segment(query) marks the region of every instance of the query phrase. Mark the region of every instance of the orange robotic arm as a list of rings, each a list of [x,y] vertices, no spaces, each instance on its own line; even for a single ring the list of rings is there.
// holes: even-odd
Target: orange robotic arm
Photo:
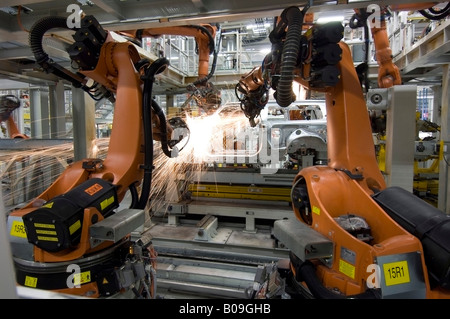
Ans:
[[[355,13],[350,21],[350,25],[352,28],[365,26],[367,33],[368,31],[368,26],[370,23],[370,28],[375,48],[375,52],[376,60],[379,66],[377,81],[379,88],[386,88],[401,84],[401,76],[398,67],[394,64],[389,39],[386,28],[386,16],[389,12],[387,7],[380,13],[380,17],[374,17],[375,21],[366,21],[370,14],[364,9],[354,9]],[[368,46],[367,44],[366,50],[368,50]]]
[[[42,262],[66,261],[79,258],[85,254],[100,250],[112,243],[107,241],[100,245],[92,245],[89,235],[89,227],[112,214],[129,190],[132,195],[131,209],[144,209],[149,198],[152,169],[153,151],[153,119],[157,118],[159,127],[155,133],[159,136],[164,153],[170,157],[174,157],[174,142],[170,143],[170,131],[163,112],[152,97],[152,87],[156,75],[164,70],[169,63],[165,58],[153,62],[142,60],[134,44],[127,42],[117,42],[98,23],[92,16],[85,16],[82,21],[82,26],[74,35],[75,42],[69,50],[69,55],[80,67],[76,74],[61,68],[50,59],[42,48],[42,37],[49,28],[66,27],[66,18],[45,18],[37,22],[30,32],[30,43],[37,61],[48,71],[71,81],[74,85],[83,89],[94,97],[110,97],[115,103],[113,126],[107,153],[105,159],[85,159],[71,164],[47,190],[21,209],[13,212],[11,216],[22,217],[27,228],[28,240],[34,244],[34,260]],[[58,221],[62,211],[73,212],[73,225],[58,224],[52,236],[43,236],[33,220],[45,220],[49,218]],[[59,199],[73,197],[74,203],[64,203]],[[95,82],[92,86],[87,86],[87,79]],[[65,210],[59,205],[68,205]],[[87,195],[86,202],[81,198]]]
[[[386,88],[402,84],[400,72],[397,66],[393,63],[392,56],[392,50],[391,50],[386,28],[386,23],[383,17],[380,22],[380,26],[378,27],[373,26],[371,29],[372,34],[376,50],[376,59],[379,65],[378,78],[378,86],[381,88]]]
[[[286,63],[290,64],[291,75],[285,79],[287,84],[296,81],[310,89],[325,93],[327,112],[327,140],[328,164],[303,167],[295,178],[291,192],[292,206],[299,223],[294,220],[278,223],[274,233],[275,237],[286,238],[287,248],[291,250],[290,261],[291,281],[296,282],[292,287],[302,295],[308,294],[314,298],[340,299],[377,298],[401,296],[408,298],[450,298],[450,291],[446,287],[450,281],[449,274],[450,265],[447,261],[437,262],[435,258],[443,252],[428,255],[425,251],[434,251],[438,247],[421,240],[421,236],[404,219],[410,220],[408,214],[414,215],[411,221],[419,223],[423,219],[447,221],[446,216],[411,193],[395,188],[387,188],[376,159],[369,116],[363,93],[348,45],[342,42],[343,26],[339,23],[315,26],[299,36],[301,25],[295,17],[302,19],[300,11],[288,7],[291,15],[287,20],[287,29],[292,32],[279,33],[284,41],[282,51],[293,57],[290,61],[282,57],[276,60],[276,52],[271,54],[271,65],[280,64],[279,69],[286,70]],[[248,88],[248,92],[255,92],[262,83],[271,83],[277,94],[285,93],[288,98],[291,91],[279,92],[282,72],[260,72],[257,67],[249,74],[241,78],[238,88],[243,95]],[[317,232],[327,239],[331,250],[317,257],[304,240],[307,235],[312,235]],[[396,280],[403,275],[398,273],[392,274],[391,266],[401,266],[407,267],[410,272],[406,282]],[[444,238],[449,235],[447,230],[437,229],[438,235]],[[259,107],[249,100],[248,107],[252,109]],[[381,276],[382,280],[374,280],[373,276]],[[371,267],[378,267],[374,275]],[[293,43],[296,37],[298,45]],[[437,280],[442,286],[436,285]]]
[[[370,21],[371,32],[375,48],[376,60],[379,66],[377,81],[379,88],[386,88],[402,84],[401,74],[398,68],[393,61],[392,52],[386,28],[386,18],[389,14],[390,11],[417,11],[426,17],[433,20],[442,19],[446,17],[449,13],[450,7],[448,3],[444,9],[433,9],[433,6],[443,2],[423,2],[425,3],[405,4],[394,4],[384,7],[381,11],[379,17],[374,17],[375,21]],[[355,14],[352,18],[351,25],[355,22],[360,24],[355,26],[362,26],[369,22],[367,19],[370,12],[366,12],[366,9],[355,9]]]
[[[192,97],[203,110],[208,113],[215,111],[221,103],[220,93],[209,80],[212,76],[215,70],[215,66],[217,61],[217,53],[215,47],[215,38],[217,31],[217,27],[207,24],[202,24],[198,25],[189,25],[165,27],[149,28],[143,29],[122,31],[118,33],[132,38],[140,40],[144,37],[159,37],[162,35],[176,35],[194,37],[197,45],[197,52],[199,56],[198,67],[198,79],[192,83],[187,87],[188,91],[192,92]],[[210,54],[214,54],[213,62],[211,66],[211,70],[209,70]]]
[[[13,252],[16,259],[16,281],[20,285],[92,297],[109,296],[131,290],[138,298],[155,296],[152,271],[155,256],[149,238],[132,241],[130,234],[145,223],[145,209],[150,196],[153,167],[153,140],[155,136],[160,139],[163,152],[169,157],[177,156],[176,144],[184,137],[178,135],[179,140],[171,140],[169,124],[184,125],[182,120],[167,122],[163,111],[153,98],[152,90],[156,75],[165,70],[169,61],[163,58],[152,61],[141,57],[134,43],[119,41],[110,33],[102,28],[93,16],[83,16],[80,28],[75,30],[74,41],[68,52],[74,64],[78,65],[78,72],[74,73],[58,65],[43,51],[42,42],[44,34],[52,28],[68,28],[64,17],[47,17],[37,21],[30,31],[30,45],[38,63],[43,69],[71,82],[74,86],[84,90],[94,99],[108,98],[115,103],[112,134],[111,132],[106,158],[87,158],[70,164],[49,188],[23,207],[8,214]],[[76,281],[67,279],[65,265],[79,265],[82,272],[79,287],[72,287]],[[119,207],[128,191],[132,198],[128,208]],[[13,232],[17,227],[21,232]]]
[[[29,137],[25,134],[20,133],[20,132],[15,122],[12,117],[9,117],[7,121],[7,127],[11,138],[19,138],[28,139]]]
[[[11,112],[20,107],[20,100],[16,96],[12,95],[5,95],[0,97],[0,118],[2,122],[6,122],[7,128],[8,133],[10,138],[30,138],[25,134],[21,134],[14,120],[11,116]]]
[[[120,34],[124,34],[137,39],[141,39],[144,37],[159,37],[162,35],[177,35],[194,37],[198,46],[199,61],[198,74],[198,79],[200,80],[208,76],[209,70],[209,57],[214,51],[215,36],[217,31],[217,27],[207,24],[203,24],[199,25],[191,25],[167,27],[149,28],[145,29],[121,31]]]

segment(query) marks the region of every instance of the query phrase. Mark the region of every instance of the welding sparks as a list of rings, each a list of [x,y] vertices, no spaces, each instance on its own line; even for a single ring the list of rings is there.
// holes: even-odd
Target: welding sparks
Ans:
[[[2,184],[4,206],[7,208],[16,206],[32,199],[44,191],[62,172],[73,159],[73,147],[72,143],[66,143],[56,146],[32,150],[9,151],[5,154],[0,156],[0,177]]]
[[[236,138],[240,133],[244,131],[249,127],[248,120],[244,117],[240,111],[232,107],[225,105],[212,115],[200,117],[191,117],[187,116],[186,121],[190,131],[189,151],[193,153],[193,159],[195,163],[200,163],[211,162],[222,156],[227,155],[230,151],[233,152],[239,148],[236,144]]]
[[[69,142],[58,145],[29,150],[9,150],[3,154],[0,153],[0,175],[3,197],[3,202],[6,209],[14,208],[24,203],[32,200],[46,190],[62,173],[73,160],[73,143]],[[88,155],[89,157],[104,158],[109,144],[109,138],[95,139],[92,143],[92,147]]]
[[[255,156],[259,151],[257,143],[253,146],[248,141],[251,137],[247,136],[247,142],[240,141],[236,137],[243,133],[248,134],[249,125],[248,120],[243,114],[238,104],[229,103],[224,105],[212,115],[192,116],[185,114],[185,121],[189,129],[189,134],[177,146],[181,149],[177,157],[169,158],[162,151],[160,142],[154,142],[153,171],[150,198],[147,208],[151,211],[168,202],[177,202],[185,197],[189,185],[196,182],[204,170],[215,166],[234,162],[241,157]],[[73,160],[73,147],[72,142],[52,147],[36,150],[15,152],[13,157],[4,156],[0,159],[3,188],[3,197],[8,206],[16,206],[31,200],[47,189]],[[87,157],[104,159],[107,155],[109,138],[95,139]]]
[[[179,153],[177,157],[169,158],[161,151],[160,144],[155,142],[154,159],[154,168],[152,180],[152,186],[150,208],[152,210],[157,210],[164,205],[165,202],[177,202],[182,199],[186,195],[187,187],[190,183],[196,182],[195,178],[199,176],[203,170],[210,166],[224,163],[226,157],[233,153],[235,156],[237,151],[236,137],[239,133],[245,131],[249,126],[247,119],[236,105],[228,105],[226,104],[216,111],[214,114],[194,117],[187,114],[185,120],[189,128],[189,136],[179,143],[182,149]]]

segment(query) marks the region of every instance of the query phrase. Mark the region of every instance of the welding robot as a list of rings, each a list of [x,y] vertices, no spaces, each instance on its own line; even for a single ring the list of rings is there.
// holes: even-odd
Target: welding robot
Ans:
[[[183,105],[186,105],[193,99],[197,104],[205,113],[210,115],[216,111],[221,104],[220,90],[218,90],[210,80],[215,71],[218,55],[218,50],[215,46],[215,37],[219,27],[208,24],[200,24],[198,25],[186,25],[148,28],[133,30],[126,30],[118,32],[120,34],[139,44],[144,37],[157,38],[163,35],[174,35],[192,37],[195,39],[196,47],[196,51],[198,55],[198,76],[196,80],[188,85],[187,88],[190,96]],[[209,65],[210,55],[213,55],[213,60],[211,66]],[[219,34],[219,42],[221,37]]]
[[[351,29],[364,28],[365,46],[365,60],[356,67],[362,85],[366,92],[371,90],[368,77],[369,43],[369,33],[371,34],[375,50],[375,59],[378,65],[377,87],[383,89],[391,88],[395,85],[402,85],[402,80],[400,71],[394,62],[385,20],[390,18],[393,12],[407,11],[419,13],[430,21],[438,21],[446,18],[450,13],[450,3],[443,4],[435,2],[425,2],[427,3],[399,4],[393,4],[379,8],[379,16],[376,21],[367,21],[374,15],[365,8],[354,9],[355,13],[348,22]],[[429,132],[434,133],[440,131],[439,126],[429,121],[420,119],[420,112],[416,112],[416,148],[414,162],[414,184],[413,189],[414,193],[430,202],[436,201],[437,189],[437,180],[428,177],[438,172],[440,152],[444,148],[430,139],[419,141],[419,132]],[[377,146],[377,158],[381,170],[385,170],[385,150],[386,130],[387,110],[373,108],[369,110],[373,132],[380,142]],[[372,92],[367,99],[372,106],[379,103],[378,94]],[[434,161],[429,168],[421,168],[419,163],[430,160]]]
[[[156,254],[149,236],[138,234],[145,221],[145,210],[148,203],[152,181],[154,141],[159,141],[163,152],[168,157],[175,157],[181,149],[179,142],[190,133],[182,119],[168,120],[158,103],[153,99],[152,90],[156,77],[169,67],[169,61],[163,57],[152,60],[137,45],[114,32],[105,30],[93,16],[83,15],[80,27],[69,28],[65,17],[53,16],[43,18],[37,21],[30,30],[29,40],[32,51],[43,72],[52,73],[83,91],[95,100],[108,99],[115,105],[112,131],[106,158],[89,158],[71,163],[49,188],[30,202],[8,214],[7,222],[16,274],[17,285],[92,298],[156,298]],[[43,48],[43,36],[51,29],[71,29],[74,42],[67,49],[76,71],[66,69],[51,59]],[[126,205],[122,201],[128,193],[132,203]],[[178,131],[176,138],[172,138],[172,132],[181,126]],[[204,41],[208,49],[211,43]]]
[[[270,36],[272,51],[264,59],[262,64],[243,76],[236,86],[236,92],[240,97],[242,107],[252,126],[267,102],[270,88],[274,91],[274,98],[281,107],[288,107],[296,98],[291,85],[295,81],[305,87],[325,94],[327,114],[327,141],[328,161],[326,165],[316,165],[301,169],[294,179],[291,191],[292,206],[294,213],[292,218],[274,221],[273,236],[289,250],[289,258],[279,265],[278,271],[286,281],[286,289],[294,297],[324,299],[386,299],[390,298],[445,299],[450,298],[450,220],[449,216],[404,189],[397,187],[387,187],[377,163],[368,111],[361,84],[348,45],[342,41],[344,28],[340,21],[321,25],[317,24],[302,33],[303,19],[309,6],[305,6],[301,11],[298,7],[288,7],[274,21],[274,27]]]
[[[10,138],[17,139],[23,138],[25,139],[30,138],[26,134],[22,134],[19,130],[15,121],[12,116],[12,112],[17,109],[21,106],[21,100],[14,95],[8,95],[0,96],[0,122],[6,123],[6,130]]]

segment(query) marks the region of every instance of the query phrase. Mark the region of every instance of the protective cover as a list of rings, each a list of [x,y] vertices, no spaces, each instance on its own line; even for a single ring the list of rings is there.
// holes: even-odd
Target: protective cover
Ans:
[[[424,255],[428,270],[431,284],[435,286],[437,285],[450,290],[450,216],[444,213],[428,203],[422,200],[413,194],[399,187],[390,187],[374,195],[373,198],[385,211],[392,218],[406,230],[421,240],[424,251]]]

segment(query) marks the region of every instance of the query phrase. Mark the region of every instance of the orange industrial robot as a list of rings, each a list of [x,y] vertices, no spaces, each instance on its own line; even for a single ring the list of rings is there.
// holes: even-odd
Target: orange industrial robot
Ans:
[[[51,186],[31,202],[8,215],[8,227],[16,272],[17,283],[23,286],[89,297],[111,297],[120,294],[128,294],[135,298],[155,298],[155,252],[150,238],[132,238],[133,231],[144,225],[145,211],[149,199],[152,177],[154,140],[160,141],[163,152],[169,157],[175,157],[180,150],[177,144],[184,137],[179,134],[176,139],[172,139],[172,128],[163,111],[153,98],[152,90],[155,77],[169,66],[169,61],[163,57],[151,62],[131,41],[119,41],[103,28],[93,16],[83,16],[80,28],[73,29],[74,42],[67,51],[77,69],[76,73],[62,67],[51,59],[43,49],[43,37],[46,32],[55,28],[68,29],[65,17],[51,16],[38,20],[30,30],[30,45],[37,62],[45,72],[51,72],[86,92],[94,99],[108,98],[115,104],[113,124],[107,155],[104,159],[88,158],[70,164]],[[128,207],[119,207],[128,191],[131,196],[131,202]],[[173,123],[183,124],[181,119]]]
[[[19,130],[16,123],[11,115],[13,111],[21,106],[20,98],[19,100],[15,95],[5,95],[0,97],[0,122],[6,122],[6,129],[10,138],[30,138],[26,134],[22,134]]]
[[[275,91],[274,97],[280,106],[286,107],[296,100],[291,86],[294,80],[309,89],[324,92],[326,97],[328,164],[303,168],[294,179],[291,194],[292,205],[295,215],[292,219],[275,221],[273,235],[290,250],[290,261],[285,273],[286,282],[296,297],[315,298],[450,298],[450,217],[411,193],[397,187],[387,187],[378,166],[373,145],[371,126],[363,93],[348,45],[341,41],[344,29],[340,22],[314,26],[302,34],[302,21],[308,6],[301,10],[297,7],[289,7],[282,12],[271,35],[272,51],[265,58],[261,66],[244,75],[236,86],[236,92],[240,95],[242,109],[252,122],[267,102],[269,87]]]
[[[190,92],[192,97],[203,110],[208,114],[214,113],[221,104],[220,91],[215,88],[212,82],[209,81],[213,75],[215,71],[217,61],[218,51],[215,47],[215,38],[218,30],[217,26],[206,24],[201,24],[197,25],[187,25],[149,28],[143,29],[121,31],[119,34],[126,36],[134,40],[140,41],[146,37],[158,38],[162,35],[175,35],[193,37],[197,45],[196,50],[198,54],[198,75],[197,80],[187,86],[188,91]],[[213,60],[210,67],[210,55],[213,55]]]
[[[377,83],[379,88],[388,88],[393,86],[402,84],[402,80],[400,72],[398,68],[393,61],[392,51],[390,46],[390,42],[386,26],[386,21],[391,15],[392,11],[417,11],[426,18],[432,20],[437,20],[444,19],[450,13],[450,3],[447,3],[442,9],[435,5],[443,4],[440,2],[423,2],[425,3],[403,4],[393,4],[382,7],[377,7],[380,12],[375,12],[375,7],[372,7],[372,11],[368,10],[370,6],[367,8],[360,8],[354,9],[355,13],[349,21],[349,27],[354,28],[364,27],[366,40],[365,55],[365,61],[357,67],[357,70],[365,79],[361,82],[366,85],[365,89],[369,90],[366,75],[369,50],[368,43],[369,26],[375,49],[375,58],[379,66],[378,70]],[[371,21],[367,21],[370,17]]]

